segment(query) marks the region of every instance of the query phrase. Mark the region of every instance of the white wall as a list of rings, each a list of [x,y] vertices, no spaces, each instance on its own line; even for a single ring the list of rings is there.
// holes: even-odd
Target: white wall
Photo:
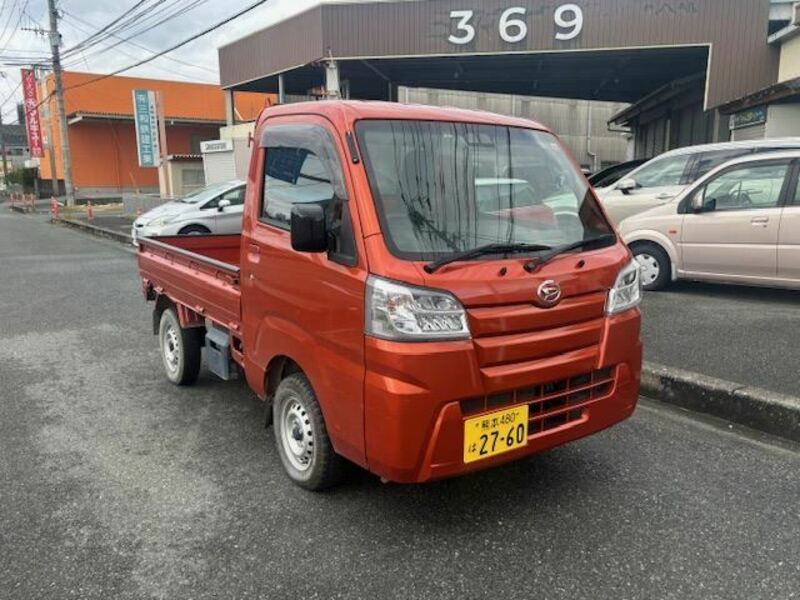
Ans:
[[[784,105],[773,105],[769,106],[766,128],[766,138],[800,136],[800,104],[786,104]]]

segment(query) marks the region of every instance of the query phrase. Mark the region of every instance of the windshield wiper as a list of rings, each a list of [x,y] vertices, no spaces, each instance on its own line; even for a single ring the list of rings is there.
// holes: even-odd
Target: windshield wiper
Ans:
[[[519,243],[491,243],[468,250],[449,255],[432,262],[424,266],[425,271],[430,274],[434,273],[443,266],[455,262],[477,258],[484,255],[493,254],[506,254],[532,252],[550,250],[554,249],[550,246],[537,244]]]
[[[526,271],[530,272],[534,272],[544,265],[560,255],[574,250],[596,245],[601,246],[610,245],[616,242],[617,237],[613,234],[605,234],[599,236],[574,242],[553,248],[548,252],[528,262],[525,266]]]

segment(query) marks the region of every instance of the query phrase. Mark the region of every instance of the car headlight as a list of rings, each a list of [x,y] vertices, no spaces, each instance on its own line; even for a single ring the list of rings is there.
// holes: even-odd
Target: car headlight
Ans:
[[[611,315],[617,314],[636,307],[640,304],[642,296],[642,288],[640,272],[640,267],[637,261],[633,258],[620,272],[612,289],[609,290],[606,305],[606,314]]]
[[[157,218],[149,223],[146,224],[146,226],[151,227],[160,227],[168,224],[172,222],[175,218],[174,216],[170,216],[164,217]]]
[[[390,281],[371,275],[367,280],[366,309],[366,334],[385,339],[403,341],[458,340],[470,338],[470,333],[465,310],[458,300],[449,293],[406,285]]]

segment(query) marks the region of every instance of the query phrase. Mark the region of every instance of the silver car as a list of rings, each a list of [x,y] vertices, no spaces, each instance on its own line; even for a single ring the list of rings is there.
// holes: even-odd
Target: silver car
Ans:
[[[643,285],[646,290],[657,290],[678,279],[697,280],[800,289],[800,186],[798,174],[800,167],[800,151],[741,157],[715,169],[668,203],[624,220],[618,230],[640,264]]]
[[[246,185],[243,181],[237,180],[211,185],[179,199],[170,201],[151,210],[135,219],[132,229],[133,244],[137,246],[137,239],[143,237],[173,235],[233,234],[240,233],[242,220]]]
[[[800,149],[800,138],[785,138],[711,144],[681,148],[667,152],[647,162],[613,185],[603,188],[597,188],[596,192],[608,215],[615,224],[619,225],[624,219],[670,202],[690,185],[720,165],[737,158],[766,152],[785,151]]]

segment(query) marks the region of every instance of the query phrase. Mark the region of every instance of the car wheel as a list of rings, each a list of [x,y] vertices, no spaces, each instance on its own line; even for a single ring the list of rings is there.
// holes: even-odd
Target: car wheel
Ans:
[[[309,490],[316,491],[331,487],[340,481],[343,470],[344,459],[335,453],[327,432],[322,413],[314,392],[307,378],[301,373],[295,373],[282,380],[276,391],[273,403],[273,426],[276,444],[284,469],[292,481],[299,486]]]
[[[179,231],[179,235],[208,235],[211,233],[209,229],[203,226],[199,225],[191,225],[184,228]]]
[[[159,340],[162,359],[167,377],[172,383],[182,386],[194,385],[198,377],[201,363],[202,330],[198,328],[183,329],[175,312],[172,308],[166,308],[161,315],[159,330]]]
[[[665,288],[671,280],[671,262],[669,257],[664,249],[657,245],[652,243],[642,243],[634,246],[632,249],[634,256],[640,266],[643,289],[647,291],[653,291]]]

